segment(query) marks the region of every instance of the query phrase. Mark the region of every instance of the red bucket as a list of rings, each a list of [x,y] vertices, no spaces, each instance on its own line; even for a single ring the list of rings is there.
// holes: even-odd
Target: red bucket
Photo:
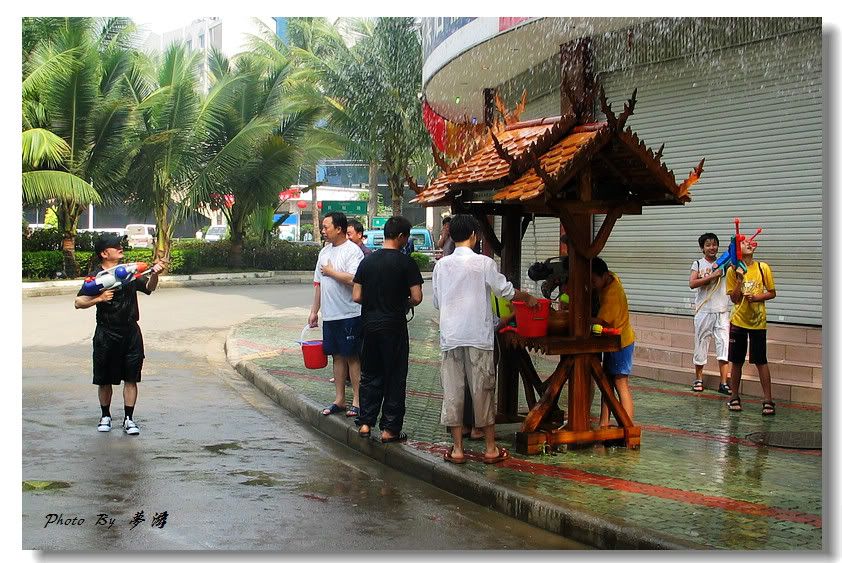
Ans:
[[[520,301],[512,301],[515,311],[515,318],[517,326],[516,332],[520,335],[526,337],[542,337],[547,335],[548,327],[550,299],[537,299],[539,305],[534,309],[527,306],[526,302]]]
[[[327,366],[328,361],[323,349],[323,340],[312,340],[304,341],[304,334],[311,327],[305,326],[301,334],[301,340],[297,341],[301,344],[305,367],[309,369],[320,369]]]

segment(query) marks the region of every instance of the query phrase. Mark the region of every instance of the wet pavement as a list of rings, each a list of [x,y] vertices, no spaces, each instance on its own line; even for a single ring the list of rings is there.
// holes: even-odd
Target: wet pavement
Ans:
[[[471,502],[363,456],[329,439],[284,411],[230,367],[223,352],[230,326],[259,313],[308,301],[312,295],[311,285],[159,290],[151,296],[139,296],[146,357],[135,417],[141,428],[141,436],[129,437],[116,427],[108,434],[95,431],[99,415],[95,388],[90,382],[90,358],[94,311],[74,311],[70,295],[23,300],[22,407],[22,548],[39,550],[84,552],[165,550],[266,551],[293,553],[375,550],[579,549],[583,546]],[[119,420],[123,414],[121,390],[116,387],[111,414]],[[63,522],[47,524],[52,513]]]
[[[602,526],[603,535],[621,529],[666,547],[713,548],[736,550],[822,550],[822,451],[759,446],[746,437],[752,433],[773,431],[822,432],[822,410],[814,405],[778,402],[775,417],[763,417],[759,400],[744,397],[742,413],[729,413],[724,396],[711,391],[694,393],[686,386],[632,377],[636,421],[643,430],[640,450],[600,446],[529,456],[515,454],[512,442],[518,424],[498,425],[498,439],[514,453],[512,460],[493,466],[475,462],[455,467],[440,460],[450,441],[445,428],[439,425],[441,401],[437,318],[428,301],[415,309],[415,318],[409,323],[411,341],[405,429],[411,440],[405,445],[387,445],[431,464],[434,477],[439,470],[485,486],[502,498],[528,499],[526,508],[491,499],[486,504],[529,521],[541,521],[528,511],[555,510],[570,516],[567,531],[604,541],[596,534]],[[325,405],[333,400],[330,365],[322,370],[305,370],[297,340],[306,321],[307,309],[288,309],[257,317],[234,328],[228,338],[229,358],[243,369],[264,373],[283,389],[291,389],[302,405]],[[557,360],[533,354],[533,361],[542,378],[551,372]],[[466,442],[466,446],[481,456],[482,442]],[[357,448],[376,457],[384,455],[362,444]],[[340,421],[349,425],[347,443],[354,443],[354,430],[349,421]],[[407,470],[417,471],[408,456],[403,457]],[[521,412],[528,410],[521,388]],[[566,405],[566,387],[560,402]],[[582,533],[582,522],[590,528]]]

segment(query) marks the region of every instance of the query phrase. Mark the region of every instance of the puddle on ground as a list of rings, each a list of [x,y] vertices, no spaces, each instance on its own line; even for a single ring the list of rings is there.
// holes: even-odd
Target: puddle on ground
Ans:
[[[28,480],[24,480],[22,483],[22,491],[32,491],[51,490],[69,488],[71,483],[60,481],[50,481]]]
[[[235,442],[227,442],[229,443],[224,443],[202,446],[207,450],[219,454],[223,454],[227,452],[224,450],[238,449],[242,449],[242,446]]]
[[[240,475],[253,478],[242,482],[240,482],[242,485],[270,487],[282,484],[282,481],[278,479],[272,474],[260,471],[252,470],[240,471],[230,472],[229,475]]]

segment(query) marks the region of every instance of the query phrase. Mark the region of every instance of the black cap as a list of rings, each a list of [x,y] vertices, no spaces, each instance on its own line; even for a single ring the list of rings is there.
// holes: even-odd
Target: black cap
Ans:
[[[122,248],[122,240],[119,236],[111,234],[104,234],[95,242],[95,252],[99,254],[108,248]]]

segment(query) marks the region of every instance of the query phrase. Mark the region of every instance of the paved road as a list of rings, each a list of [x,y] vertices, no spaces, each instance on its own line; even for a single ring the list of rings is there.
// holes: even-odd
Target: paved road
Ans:
[[[305,427],[244,381],[226,362],[222,344],[231,325],[271,309],[308,306],[312,287],[285,285],[160,290],[151,296],[139,295],[147,356],[135,418],[142,427],[140,437],[129,437],[116,429],[107,434],[94,430],[99,416],[94,385],[90,384],[90,340],[94,327],[94,310],[74,311],[70,295],[23,299],[22,364],[23,446],[22,479],[58,488],[23,491],[22,542],[24,549],[99,551],[116,550],[264,550],[292,552],[373,550],[578,549],[579,545],[468,502],[367,459]],[[122,417],[122,399],[116,387],[112,415]],[[153,518],[167,511],[165,526],[153,526]],[[50,514],[60,515],[64,525],[46,524]],[[145,520],[132,528],[130,522],[142,510]]]

